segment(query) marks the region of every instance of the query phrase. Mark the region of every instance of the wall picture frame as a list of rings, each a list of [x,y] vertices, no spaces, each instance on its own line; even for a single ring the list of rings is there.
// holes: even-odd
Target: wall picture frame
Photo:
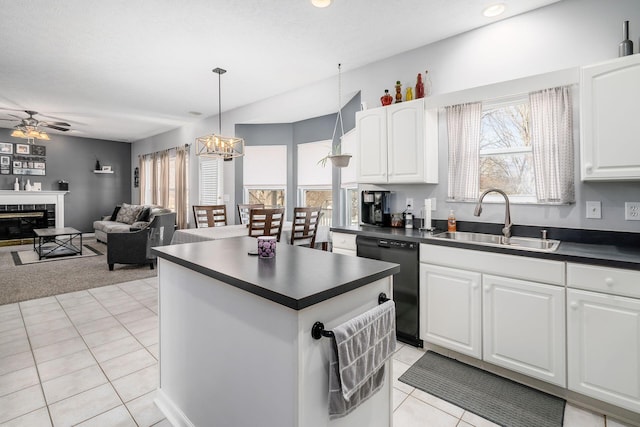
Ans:
[[[110,166],[102,166],[101,170],[104,172],[110,172],[112,169],[112,167]]]
[[[15,144],[15,153],[18,154],[30,154],[30,146],[27,144]]]
[[[13,154],[13,143],[0,143],[0,153],[3,154]]]

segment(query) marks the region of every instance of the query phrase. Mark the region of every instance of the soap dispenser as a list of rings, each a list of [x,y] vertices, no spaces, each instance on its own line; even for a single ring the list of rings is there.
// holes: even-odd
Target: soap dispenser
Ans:
[[[453,210],[450,210],[450,212],[448,218],[448,232],[456,232],[456,228],[457,228],[456,224],[456,220],[455,215]]]

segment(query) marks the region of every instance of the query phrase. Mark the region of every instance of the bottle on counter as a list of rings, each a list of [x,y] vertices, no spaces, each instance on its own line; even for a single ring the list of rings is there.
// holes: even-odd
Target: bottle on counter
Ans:
[[[409,229],[413,228],[413,216],[411,208],[411,205],[407,205],[407,209],[405,211],[405,228]]]
[[[20,184],[17,177],[16,177],[14,185],[14,191],[20,191]]]
[[[450,210],[450,212],[448,218],[448,232],[456,232],[456,228],[457,228],[456,224],[456,220],[455,215],[453,210]]]
[[[31,182],[30,184],[30,179],[28,179],[26,184],[25,187],[25,191],[31,191],[32,187]]]

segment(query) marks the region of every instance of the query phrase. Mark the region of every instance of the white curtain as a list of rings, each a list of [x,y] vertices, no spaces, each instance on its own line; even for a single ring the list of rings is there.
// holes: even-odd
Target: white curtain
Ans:
[[[574,178],[574,160],[572,114],[572,104],[570,94],[570,88],[565,86],[534,92],[529,95],[531,110],[531,132],[537,202],[552,203],[567,203],[575,201]]]
[[[446,107],[448,132],[448,198],[452,200],[477,200],[479,189],[479,153],[482,107],[482,103],[470,103]]]

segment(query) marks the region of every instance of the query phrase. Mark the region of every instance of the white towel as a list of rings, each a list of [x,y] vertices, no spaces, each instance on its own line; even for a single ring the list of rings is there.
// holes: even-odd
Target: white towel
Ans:
[[[329,371],[329,410],[330,418],[338,418],[346,415],[371,396],[382,387],[384,379],[384,364],[396,349],[395,326],[395,303],[390,300],[344,323],[333,329],[334,336],[331,340],[333,348],[331,352]]]

